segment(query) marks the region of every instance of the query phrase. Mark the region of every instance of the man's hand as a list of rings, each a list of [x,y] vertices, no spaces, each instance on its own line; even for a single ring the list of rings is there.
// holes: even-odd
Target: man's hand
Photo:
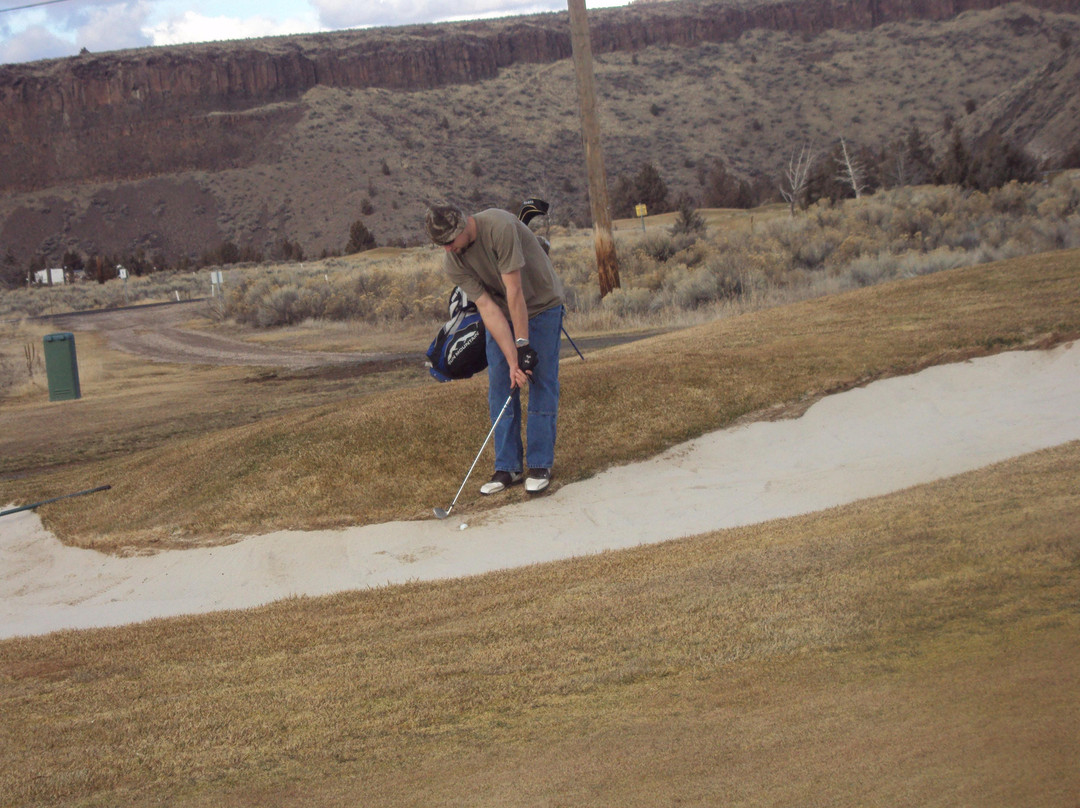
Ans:
[[[538,356],[535,350],[530,345],[526,345],[517,347],[518,361],[518,367],[523,371],[530,374],[536,366],[538,362]]]
[[[511,366],[510,371],[511,387],[522,387],[531,380],[532,371],[536,366],[538,362],[538,356],[535,350],[531,346],[526,345],[517,347],[518,362],[516,367]]]
[[[509,369],[510,389],[518,388],[522,388],[530,381],[530,377],[522,370],[518,367],[511,365]]]

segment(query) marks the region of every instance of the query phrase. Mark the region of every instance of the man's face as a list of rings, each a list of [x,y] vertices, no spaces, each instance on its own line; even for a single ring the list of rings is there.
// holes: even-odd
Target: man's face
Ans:
[[[470,227],[466,226],[466,228],[450,243],[443,245],[445,250],[459,256],[463,254],[472,243],[472,239],[470,236]]]

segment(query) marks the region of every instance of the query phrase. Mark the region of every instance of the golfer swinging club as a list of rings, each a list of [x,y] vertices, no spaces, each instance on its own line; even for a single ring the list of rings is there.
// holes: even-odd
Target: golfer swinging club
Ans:
[[[553,466],[559,396],[559,364],[560,334],[564,309],[563,288],[544,249],[528,226],[508,211],[490,208],[469,217],[457,206],[442,204],[429,206],[424,225],[431,240],[445,249],[444,269],[451,282],[462,288],[477,307],[485,326],[489,384],[489,414],[494,427],[495,469],[492,478],[479,489],[483,495],[495,494],[524,480],[526,492],[536,494],[547,488]],[[521,437],[522,415],[519,395],[513,395],[512,408],[503,419],[498,416],[511,394],[529,382],[525,449]]]

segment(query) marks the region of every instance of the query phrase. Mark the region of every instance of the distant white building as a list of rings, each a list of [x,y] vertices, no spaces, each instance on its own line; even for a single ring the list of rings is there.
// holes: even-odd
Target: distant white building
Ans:
[[[34,282],[38,284],[47,285],[60,285],[65,283],[65,273],[63,268],[51,268],[34,271]]]

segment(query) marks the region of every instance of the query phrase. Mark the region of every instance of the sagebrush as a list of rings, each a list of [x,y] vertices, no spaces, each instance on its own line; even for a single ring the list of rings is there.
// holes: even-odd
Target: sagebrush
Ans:
[[[948,269],[1080,245],[1080,173],[1072,171],[1045,182],[1013,183],[985,192],[951,186],[904,187],[838,203],[822,200],[792,217],[780,205],[740,212],[739,226],[686,227],[684,219],[701,214],[684,210],[673,224],[643,232],[633,224],[616,232],[621,287],[601,300],[596,279],[596,262],[591,237],[565,228],[551,228],[552,261],[566,285],[568,309],[578,329],[675,325],[711,318],[731,307],[742,310]],[[212,300],[216,316],[250,327],[268,328],[310,321],[358,321],[375,324],[443,319],[449,284],[441,272],[441,252],[431,246],[399,251],[395,257],[332,258],[317,262],[246,266],[228,270],[223,295]],[[161,275],[107,283],[0,291],[0,314],[34,315],[119,306],[127,302],[203,296],[211,289],[207,272]]]

